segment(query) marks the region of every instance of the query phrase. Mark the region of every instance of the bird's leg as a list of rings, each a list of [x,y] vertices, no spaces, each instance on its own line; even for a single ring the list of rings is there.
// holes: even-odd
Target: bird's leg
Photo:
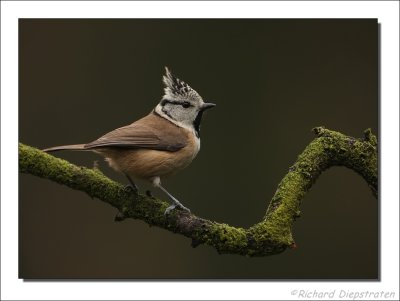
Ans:
[[[168,215],[170,211],[171,211],[177,207],[190,213],[190,209],[184,206],[162,186],[161,187],[161,182],[159,177],[155,177],[154,179],[153,177],[153,185],[156,187],[160,188],[173,202],[173,204],[166,209],[164,214],[167,215]]]
[[[130,187],[131,187],[136,194],[138,193],[138,189],[137,185],[136,185],[128,174],[125,174],[125,175],[130,183],[131,184],[127,186]]]
[[[165,188],[160,185],[158,187],[164,192],[165,192],[170,199],[175,203],[173,204],[166,209],[165,213],[166,215],[170,213],[169,212],[177,207],[178,207],[184,210],[189,212],[190,214],[190,209],[189,209],[181,204],[177,199],[168,192]]]
[[[138,192],[138,188],[131,178],[128,174],[125,174],[130,184],[130,185],[125,186],[125,189],[129,189],[133,191],[137,196]],[[125,218],[124,212],[118,211],[117,215],[115,216],[114,220],[118,222],[123,221]]]

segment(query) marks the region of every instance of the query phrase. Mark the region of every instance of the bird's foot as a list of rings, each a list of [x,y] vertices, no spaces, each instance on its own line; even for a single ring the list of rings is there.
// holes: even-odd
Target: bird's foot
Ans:
[[[128,190],[134,193],[134,194],[138,194],[138,189],[136,185],[134,186],[133,186],[130,184],[127,185],[123,188],[126,190]]]
[[[139,189],[138,189],[137,185],[136,185],[128,174],[125,174],[130,184],[130,185],[125,186],[125,189],[130,189],[128,188],[129,186],[131,190],[136,194],[138,194]]]
[[[170,206],[165,210],[164,214],[167,215],[173,210],[176,208],[178,208],[182,210],[187,211],[189,213],[191,213],[190,209],[184,206],[179,202],[175,202],[174,204]]]

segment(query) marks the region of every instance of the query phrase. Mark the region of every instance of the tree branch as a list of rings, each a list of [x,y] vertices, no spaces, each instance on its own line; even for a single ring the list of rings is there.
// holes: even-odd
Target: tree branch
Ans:
[[[193,248],[202,243],[216,248],[219,253],[231,253],[250,256],[262,256],[276,254],[284,251],[288,247],[295,246],[291,231],[294,220],[299,214],[300,203],[304,196],[322,172],[332,166],[345,166],[355,171],[363,177],[376,197],[378,192],[377,149],[377,139],[368,128],[364,133],[364,138],[360,139],[353,138],[321,127],[312,129],[317,136],[305,149],[280,183],[262,221],[247,229],[233,227],[226,224],[219,223],[198,217],[185,211],[175,210],[169,215],[165,217],[164,212],[169,204],[161,200],[148,196],[141,195],[106,177],[97,168],[91,169],[74,165],[68,162],[21,143],[19,145],[19,162],[20,172],[27,173],[51,180],[77,190],[83,191],[93,198],[97,198],[120,210],[119,219],[130,218],[143,220],[150,225],[154,225],[185,236],[191,238]]]

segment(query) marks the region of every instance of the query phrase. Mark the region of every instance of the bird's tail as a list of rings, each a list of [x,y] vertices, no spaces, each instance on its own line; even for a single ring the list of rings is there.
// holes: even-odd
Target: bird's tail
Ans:
[[[65,150],[88,150],[84,148],[85,144],[77,144],[75,145],[69,145],[59,146],[43,149],[44,152],[49,152]]]

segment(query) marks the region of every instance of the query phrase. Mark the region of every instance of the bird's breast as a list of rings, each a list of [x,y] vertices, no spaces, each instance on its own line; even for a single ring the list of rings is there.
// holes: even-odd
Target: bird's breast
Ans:
[[[197,155],[200,149],[200,139],[193,135],[188,135],[187,143],[186,146],[177,151],[173,152],[148,149],[118,149],[114,148],[101,151],[106,158],[106,160],[113,169],[139,178],[148,179],[158,176],[160,177],[174,174],[188,166]]]

